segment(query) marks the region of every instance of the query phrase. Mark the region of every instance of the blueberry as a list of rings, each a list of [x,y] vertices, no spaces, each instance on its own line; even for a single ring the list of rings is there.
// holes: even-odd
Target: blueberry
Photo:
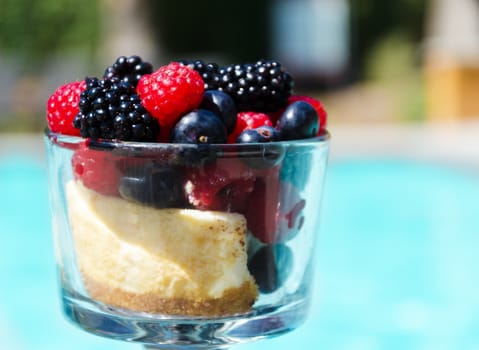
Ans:
[[[277,123],[277,127],[281,134],[281,138],[284,140],[302,139],[316,136],[319,128],[319,118],[317,113],[313,106],[306,102],[302,101],[297,101],[288,106],[279,119]]]
[[[280,288],[288,277],[292,269],[293,261],[293,254],[290,248],[284,244],[275,244],[273,245],[266,245],[260,248],[251,258],[248,262],[248,268],[258,285],[260,292],[267,294],[275,291]]]
[[[120,179],[119,190],[121,196],[126,199],[159,208],[184,207],[185,201],[182,176],[179,170],[174,168],[165,166],[148,160],[145,165],[130,168],[126,172]]]
[[[283,146],[279,144],[271,144],[272,141],[279,141],[279,132],[271,126],[262,126],[255,129],[249,129],[242,132],[235,142],[243,144],[241,147],[242,151],[239,156],[245,164],[253,168],[260,169],[264,169],[276,166],[281,162],[284,156],[285,150]]]
[[[270,126],[261,126],[254,129],[248,129],[243,131],[238,137],[236,141],[238,143],[263,143],[275,141],[280,141],[280,135],[278,131],[274,128]]]
[[[117,140],[104,140],[88,139],[88,147],[92,149],[111,152],[117,156],[129,158],[136,157],[146,159],[153,162],[158,166],[173,167],[179,168],[183,167],[200,166],[213,162],[221,155],[223,149],[205,144],[193,144],[183,145],[177,144],[165,145],[159,148],[146,146],[140,147],[126,143],[120,142]],[[121,163],[121,167],[122,171],[126,171],[129,166],[127,161]]]
[[[237,115],[237,111],[235,103],[231,96],[224,92],[217,90],[209,90],[204,93],[203,99],[201,103],[199,108],[208,110],[216,114],[222,120],[226,127],[228,135],[234,130],[236,123]]]
[[[174,143],[201,144],[221,144],[227,142],[227,134],[225,126],[219,117],[212,112],[204,109],[197,109],[185,115],[176,123],[171,132],[171,141]]]

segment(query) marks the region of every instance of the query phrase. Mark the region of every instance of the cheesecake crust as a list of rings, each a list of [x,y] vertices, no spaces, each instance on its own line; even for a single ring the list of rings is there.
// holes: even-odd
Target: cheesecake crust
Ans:
[[[96,282],[85,274],[83,274],[85,286],[91,297],[96,300],[112,306],[128,309],[134,311],[183,316],[223,316],[249,312],[256,299],[258,293],[256,285],[250,281],[244,282],[240,287],[227,289],[220,298],[204,298],[198,297],[189,299],[183,298],[166,298],[163,296],[152,293],[134,293],[103,283]]]

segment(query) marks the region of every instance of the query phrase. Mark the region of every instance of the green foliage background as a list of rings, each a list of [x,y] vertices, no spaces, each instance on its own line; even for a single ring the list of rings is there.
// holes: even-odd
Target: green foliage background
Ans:
[[[99,18],[98,1],[94,0],[0,0],[0,49],[3,54],[11,55],[28,63],[27,67],[35,62],[34,67],[42,63],[52,54],[67,50],[80,48],[87,53],[92,53],[98,43],[99,25]]]
[[[198,54],[203,55],[210,52],[217,53],[225,57],[227,62],[241,62],[254,61],[262,57],[269,58],[270,50],[270,11],[273,0],[248,0],[236,1],[214,0],[203,1],[193,0],[169,1],[145,0],[149,9],[150,21],[153,32],[165,46],[168,54],[175,58],[179,55],[187,54],[198,57]]]
[[[274,0],[246,0],[239,2],[216,0],[201,2],[194,0],[175,1],[171,0],[142,0],[148,8],[149,22],[153,32],[164,47],[165,52],[171,55],[182,54],[189,52],[203,54],[209,51],[220,52],[233,61],[241,61],[259,57],[269,57],[270,21],[270,9],[274,4]],[[31,63],[32,61],[41,63],[51,55],[67,50],[79,48],[92,55],[99,41],[100,29],[100,0],[0,0],[0,53],[8,54]],[[373,0],[349,0],[351,8],[351,37],[354,68],[360,78],[364,71],[369,52],[386,36],[399,34],[410,41],[419,41],[423,33],[424,17],[429,0],[403,0],[395,1]]]
[[[425,27],[424,23],[430,0],[399,0],[395,1],[375,0],[349,0],[351,8],[351,34],[353,62],[359,79],[363,78],[369,65],[368,60],[372,51],[376,50],[376,47],[389,38],[401,37],[412,45],[418,45],[424,34]]]

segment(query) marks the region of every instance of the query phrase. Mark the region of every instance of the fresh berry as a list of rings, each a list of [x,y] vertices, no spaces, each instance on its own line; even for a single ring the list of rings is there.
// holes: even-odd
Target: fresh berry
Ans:
[[[185,202],[182,174],[178,169],[171,167],[165,167],[164,165],[149,161],[139,165],[131,167],[120,179],[119,186],[119,192],[123,198],[159,208],[185,207]]]
[[[284,242],[290,240],[296,236],[303,226],[305,218],[304,215],[304,209],[306,205],[306,201],[301,196],[296,187],[289,183],[285,182],[281,182],[280,193],[280,203],[277,217],[276,230],[274,240],[276,242]]]
[[[277,130],[271,126],[261,126],[254,129],[246,129],[240,134],[236,140],[236,143],[264,143],[276,141],[280,141],[280,136]]]
[[[157,118],[161,126],[163,126],[168,129],[183,115],[198,107],[203,99],[204,89],[204,83],[199,73],[192,69],[179,63],[174,62],[160,68],[151,74],[144,75],[140,78],[137,89],[143,104],[153,117]]]
[[[221,90],[231,95],[240,111],[245,111],[252,110],[264,112],[273,112],[286,105],[293,88],[293,80],[291,76],[282,66],[278,61],[272,61],[261,60],[253,64],[236,64],[223,67],[219,67],[215,64],[206,64],[201,61],[190,62],[186,61],[182,63],[190,66],[201,74],[205,84],[205,89]]]
[[[79,81],[77,82],[71,82],[57,88],[55,92],[49,97],[47,104],[47,121],[49,129],[53,132],[67,135],[80,136],[80,131],[73,126],[73,121],[75,117],[79,112],[78,106],[80,99],[80,95],[86,87],[85,81]]]
[[[138,164],[137,160],[146,161],[154,161],[165,166],[176,166],[180,167],[187,166],[196,166],[208,164],[214,161],[222,153],[221,148],[209,147],[209,145],[178,145],[170,143],[166,144],[158,143],[152,147],[147,144],[141,145],[137,143],[132,144],[123,142],[117,142],[117,140],[107,140],[103,139],[99,140],[92,139],[88,139],[88,147],[92,149],[103,151],[109,151],[120,157],[133,161],[134,164]],[[125,165],[119,164],[122,170],[127,170],[129,166],[129,162],[123,162]]]
[[[204,90],[216,90],[219,86],[220,80],[220,76],[218,72],[219,68],[218,64],[214,63],[206,63],[201,60],[190,61],[186,60],[182,60],[178,62],[183,65],[188,66],[198,72],[201,76],[204,82]]]
[[[269,177],[256,179],[254,190],[249,197],[247,209],[244,214],[246,218],[249,231],[258,239],[264,243],[274,243],[276,228],[279,203],[279,196],[280,184],[277,178],[273,176]]]
[[[219,210],[219,203],[216,197],[216,195],[221,189],[225,187],[231,182],[227,174],[216,171],[208,171],[206,172],[191,172],[188,177],[188,179],[185,183],[185,190],[188,201],[191,205],[197,209],[206,210]]]
[[[112,154],[111,152],[100,151],[89,149],[86,145],[76,150],[72,157],[72,168],[75,179],[80,180],[84,186],[97,192],[106,195],[118,196],[118,189],[121,173],[117,166],[120,159]]]
[[[79,105],[80,111],[74,120],[74,126],[79,129],[82,137],[113,139],[117,139],[129,141],[155,141],[159,132],[159,128],[158,121],[150,115],[142,105],[139,96],[135,93],[135,89],[130,83],[114,78],[100,80],[96,78],[86,78],[87,88],[81,93]]]
[[[293,254],[291,250],[287,245],[280,244],[262,246],[248,261],[248,268],[258,285],[260,292],[267,294],[274,292],[282,286],[291,273],[293,265]]]
[[[238,137],[236,141],[237,143],[242,144],[242,151],[239,155],[239,158],[247,165],[255,169],[265,169],[274,167],[280,164],[285,154],[285,149],[282,145],[273,143],[271,142],[280,140],[278,131],[274,128],[270,126],[262,126],[255,129],[248,129],[242,132]]]
[[[327,125],[327,113],[322,103],[318,100],[312,97],[307,96],[293,95],[289,97],[288,101],[288,105],[298,101],[303,101],[308,103],[312,105],[316,111],[319,117],[319,126],[318,135],[322,133],[326,129]]]
[[[276,129],[271,126],[261,126],[254,129],[246,129],[237,138],[236,143],[245,144],[251,144],[251,145],[244,147],[244,152],[239,158],[249,166],[255,169],[264,169],[277,166],[283,158],[285,153],[284,148],[279,145],[274,145],[270,144],[266,145],[255,145],[258,143],[263,144],[280,140],[279,133]]]
[[[215,196],[214,202],[217,210],[228,212],[244,213],[247,209],[249,195],[251,194],[254,188],[255,181],[255,177],[246,177],[244,178],[236,179],[229,184],[222,188]]]
[[[131,57],[119,56],[113,65],[108,67],[105,71],[103,78],[110,79],[116,77],[136,87],[141,76],[147,74],[151,74],[153,71],[153,67],[150,62],[145,62],[138,56],[129,56]]]
[[[287,241],[295,236],[302,227],[304,220],[303,210],[305,206],[305,201],[299,194],[296,188],[290,184],[283,182],[278,179],[277,174],[272,173],[272,176],[258,177],[255,183],[255,187],[248,200],[247,210],[245,214],[247,220],[248,228],[253,235],[263,243],[269,244]]]
[[[246,112],[238,112],[237,117],[236,124],[234,129],[228,136],[228,143],[235,143],[239,135],[244,131],[248,129],[255,129],[262,126],[273,126],[272,122],[268,115],[260,112],[255,112],[250,111]]]
[[[223,123],[220,118],[210,111],[202,109],[197,109],[185,115],[176,123],[171,132],[171,141],[175,143],[202,144],[219,144],[226,143],[227,137],[225,125]]]
[[[311,104],[303,101],[297,101],[288,106],[278,120],[276,126],[280,132],[282,140],[291,140],[308,138],[316,136],[318,134],[319,124],[319,118],[317,112]]]
[[[240,160],[233,158],[219,158],[214,162],[203,167],[193,168],[186,174],[185,189],[189,203],[198,209],[233,211],[240,211],[244,210],[247,202],[247,197],[253,190],[256,179],[255,173]]]
[[[228,133],[232,132],[236,126],[237,112],[236,106],[232,98],[227,94],[221,91],[217,90],[209,90],[204,93],[203,99],[199,107],[200,108],[209,110],[216,114],[222,120],[226,127]]]

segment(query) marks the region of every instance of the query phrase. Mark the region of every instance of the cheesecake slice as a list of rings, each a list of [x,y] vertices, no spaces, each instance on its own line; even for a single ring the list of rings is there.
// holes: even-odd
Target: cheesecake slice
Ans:
[[[102,195],[85,187],[79,181],[70,181],[66,186],[66,195],[69,217],[78,263],[86,289],[92,298],[110,305],[137,311],[176,315],[219,316],[248,312],[258,296],[257,286],[247,268],[246,237],[246,220],[241,214],[187,209],[157,209],[139,204],[117,197]]]

